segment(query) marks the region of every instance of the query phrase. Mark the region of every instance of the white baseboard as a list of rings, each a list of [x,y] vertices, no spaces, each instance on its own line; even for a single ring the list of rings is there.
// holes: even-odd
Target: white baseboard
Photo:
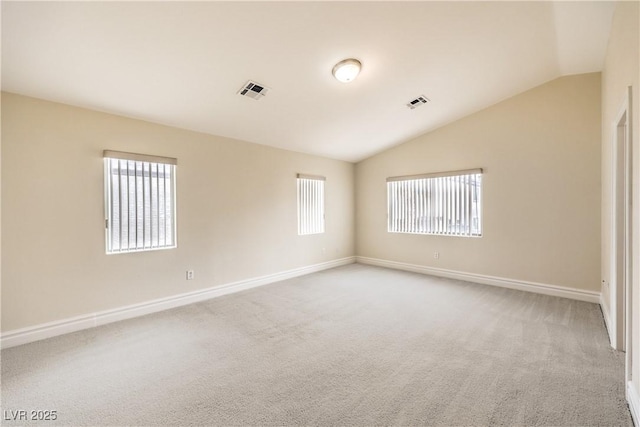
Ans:
[[[612,320],[609,313],[608,306],[604,302],[603,297],[601,292],[599,302],[603,315],[605,325],[608,335],[611,346],[615,349],[615,343],[614,341],[615,337],[614,333],[616,332],[612,328]]]
[[[609,337],[609,344],[611,344],[611,347],[617,350],[618,343],[616,339],[616,328],[615,319],[611,317],[611,313],[609,313],[609,307],[605,304],[601,292],[600,297],[600,301],[599,303],[602,310],[602,317],[604,317],[604,325],[607,329],[607,334]]]
[[[566,298],[595,303],[599,303],[600,299],[600,292],[589,291],[547,284],[477,274],[424,266],[380,259],[357,256],[356,262],[366,264],[414,272],[436,276],[449,278],[495,286]]]
[[[630,410],[633,421],[635,426],[640,426],[639,422],[640,408],[640,397],[637,392],[635,387],[631,381],[628,381],[626,389],[626,397]]]
[[[264,285],[356,262],[354,256],[339,259],[268,275],[235,282],[219,286],[144,302],[114,309],[103,311],[6,332],[0,336],[0,348],[8,348],[52,337],[144,315],[198,302]]]

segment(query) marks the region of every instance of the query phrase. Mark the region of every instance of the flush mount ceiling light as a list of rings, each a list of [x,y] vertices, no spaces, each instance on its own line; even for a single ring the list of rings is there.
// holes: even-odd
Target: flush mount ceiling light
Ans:
[[[337,80],[343,83],[349,82],[355,79],[358,75],[360,71],[361,67],[361,62],[356,59],[350,58],[341,61],[334,66],[332,73]]]

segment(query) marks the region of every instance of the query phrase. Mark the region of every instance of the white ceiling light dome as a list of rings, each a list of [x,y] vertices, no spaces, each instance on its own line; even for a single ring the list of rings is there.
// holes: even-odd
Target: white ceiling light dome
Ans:
[[[356,59],[350,58],[341,61],[335,65],[332,71],[335,78],[339,81],[343,83],[347,83],[353,81],[358,75],[361,69],[362,65],[360,61]]]

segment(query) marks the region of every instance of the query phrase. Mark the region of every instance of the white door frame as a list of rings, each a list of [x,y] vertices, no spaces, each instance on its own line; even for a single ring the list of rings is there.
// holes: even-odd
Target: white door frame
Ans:
[[[611,232],[612,246],[611,259],[610,302],[612,330],[611,339],[612,346],[618,350],[626,351],[626,380],[630,381],[631,369],[631,339],[631,317],[632,243],[631,229],[632,213],[632,157],[631,148],[632,144],[631,133],[631,87],[628,87],[623,104],[613,124],[614,131],[612,149],[613,174],[612,187],[612,228]]]

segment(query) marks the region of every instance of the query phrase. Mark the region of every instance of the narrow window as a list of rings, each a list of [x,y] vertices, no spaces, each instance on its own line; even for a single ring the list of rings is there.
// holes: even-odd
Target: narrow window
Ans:
[[[308,175],[298,174],[297,179],[298,218],[298,234],[301,235],[324,233],[325,229],[324,198],[324,191],[325,177]]]
[[[387,178],[388,206],[388,231],[400,233],[477,237],[482,236],[482,205],[481,201],[482,185],[482,169],[470,170]]]
[[[176,239],[175,179],[177,160],[173,158],[127,153],[105,150],[103,155],[105,168],[105,204],[106,250],[107,254],[173,248],[177,246]]]

